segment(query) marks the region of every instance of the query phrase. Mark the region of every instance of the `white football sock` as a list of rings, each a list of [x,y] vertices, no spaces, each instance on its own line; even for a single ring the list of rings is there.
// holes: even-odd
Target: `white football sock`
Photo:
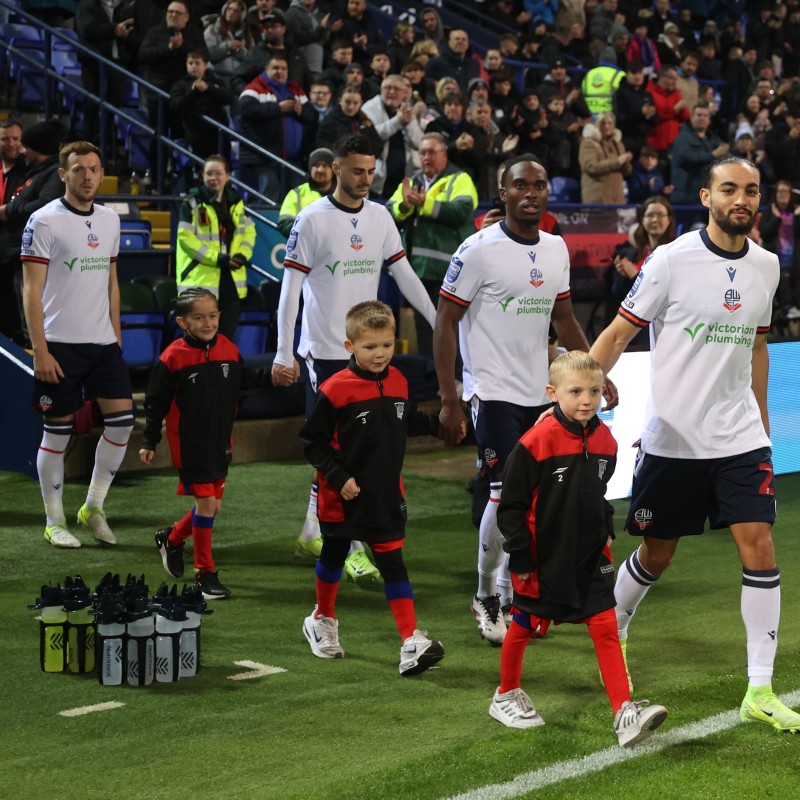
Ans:
[[[73,421],[56,423],[44,423],[43,437],[37,455],[37,469],[47,520],[45,525],[49,526],[65,522],[65,516],[63,508],[63,490],[65,451],[69,443],[73,427]]]
[[[482,598],[493,596],[497,593],[497,578],[498,570],[505,558],[505,553],[502,548],[503,538],[497,524],[497,509],[500,501],[502,486],[502,482],[491,482],[490,487],[490,496],[482,516],[479,531],[478,572],[478,582],[477,597]]]
[[[771,684],[774,662],[777,649],[777,638],[780,616],[781,593],[780,588],[780,570],[776,567],[772,569],[758,571],[743,569],[742,575],[741,612],[745,627],[747,644],[748,677],[750,686],[765,686]]]
[[[616,613],[620,640],[626,639],[628,626],[639,604],[645,596],[650,587],[658,578],[646,571],[640,562],[637,549],[623,563],[619,569],[615,585]]]
[[[311,484],[307,513],[299,537],[301,541],[308,542],[321,537],[317,513],[318,501],[318,485],[316,481]]]
[[[129,438],[133,429],[133,410],[109,413],[103,416],[104,426],[104,431],[97,444],[94,467],[86,499],[86,505],[91,508],[102,508],[110,486],[124,458]]]

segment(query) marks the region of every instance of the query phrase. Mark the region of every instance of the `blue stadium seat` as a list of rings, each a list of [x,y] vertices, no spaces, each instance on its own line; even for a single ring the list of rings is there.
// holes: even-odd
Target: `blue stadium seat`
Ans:
[[[550,186],[549,201],[557,203],[578,203],[581,201],[580,190],[580,183],[577,179],[569,177],[554,177],[550,179]]]
[[[143,250],[150,249],[151,245],[150,236],[150,232],[143,230],[126,230],[121,230],[120,241],[120,249],[126,249]]]
[[[265,310],[252,309],[241,311],[238,326],[234,335],[234,341],[243,356],[262,354],[266,351],[266,346],[272,315]]]

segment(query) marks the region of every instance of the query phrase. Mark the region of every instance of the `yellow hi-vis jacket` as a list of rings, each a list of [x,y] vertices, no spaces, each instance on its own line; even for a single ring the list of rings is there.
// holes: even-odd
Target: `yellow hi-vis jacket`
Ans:
[[[204,186],[190,190],[181,208],[177,239],[177,293],[191,287],[205,288],[219,297],[220,269],[227,269],[231,257],[235,257],[242,265],[230,271],[240,299],[247,296],[246,265],[251,261],[256,235],[255,225],[245,212],[242,198],[230,187],[226,187],[223,201],[228,203],[234,231],[229,252],[221,238],[217,213],[212,203],[215,193]]]
[[[613,111],[613,97],[625,74],[619,67],[610,65],[599,65],[586,73],[581,84],[581,90],[587,106],[593,115]]]

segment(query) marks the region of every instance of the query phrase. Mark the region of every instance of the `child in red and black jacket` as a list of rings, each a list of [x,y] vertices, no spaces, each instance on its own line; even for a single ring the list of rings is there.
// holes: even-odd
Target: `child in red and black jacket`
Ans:
[[[501,648],[501,683],[490,706],[490,715],[510,728],[528,728],[545,724],[520,686],[523,656],[531,637],[545,635],[550,622],[585,623],[593,640],[602,678],[615,715],[614,728],[621,746],[630,746],[647,737],[668,715],[663,706],[631,701],[629,676],[618,636],[615,612],[613,565],[609,544],[613,536],[613,509],[605,499],[606,486],[615,469],[617,445],[608,428],[597,417],[604,381],[602,369],[589,354],[575,351],[558,356],[550,365],[548,396],[556,403],[553,414],[526,432],[509,455],[497,520],[505,541],[514,591],[512,620]]]
[[[352,540],[368,543],[385,586],[385,594],[401,637],[400,674],[406,676],[422,672],[444,658],[443,646],[417,627],[413,593],[402,555],[407,514],[401,473],[408,435],[438,435],[439,428],[437,416],[422,413],[408,398],[407,382],[401,373],[390,365],[395,343],[395,324],[392,309],[378,301],[367,301],[356,305],[347,313],[345,348],[352,354],[349,365],[321,385],[315,406],[300,432],[305,454],[317,471],[319,482],[318,513],[323,542],[316,568],[316,608],[304,621],[302,630],[315,656],[322,658],[341,658],[345,655],[338,638],[338,621],[335,616],[335,598]]]
[[[185,335],[165,348],[154,368],[148,386],[145,403],[146,420],[140,457],[145,464],[152,464],[164,420],[173,465],[178,469],[180,479],[177,494],[194,496],[195,506],[178,522],[157,532],[155,538],[166,572],[178,580],[184,573],[183,550],[185,541],[192,536],[194,547],[195,580],[202,590],[205,599],[227,599],[233,593],[219,581],[211,548],[213,525],[220,508],[232,452],[232,431],[243,377],[250,384],[268,384],[269,376],[265,370],[250,370],[244,367],[240,352],[234,343],[218,332],[220,313],[216,296],[207,289],[193,288],[181,292],[176,303],[176,318]]]

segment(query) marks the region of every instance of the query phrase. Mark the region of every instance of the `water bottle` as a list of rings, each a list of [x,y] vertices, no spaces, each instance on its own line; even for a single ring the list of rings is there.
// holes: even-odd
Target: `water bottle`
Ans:
[[[138,597],[129,599],[126,603],[126,638],[125,646],[126,652],[126,661],[125,680],[127,684],[135,686],[148,686],[153,683],[155,672],[155,621],[154,616],[148,605],[147,598]]]
[[[95,668],[95,628],[91,610],[92,599],[88,588],[80,575],[76,575],[74,579],[67,578],[64,591],[64,607],[67,612],[68,625],[67,634],[67,664],[70,672],[79,674],[93,672]]]
[[[41,609],[40,622],[40,668],[46,672],[62,672],[66,669],[67,661],[67,633],[68,617],[67,612],[63,607],[63,591],[60,584],[55,587],[46,584],[41,587],[40,597],[28,608],[35,609]]]
[[[139,177],[136,171],[132,171],[130,179],[130,195],[140,195],[140,182]]]
[[[122,684],[124,668],[124,641],[125,625],[123,619],[124,610],[118,595],[108,593],[103,595],[96,600],[94,609],[97,631],[98,676],[100,684],[117,686]]]
[[[150,168],[146,169],[144,174],[143,183],[145,194],[152,194],[152,176]]]
[[[208,609],[199,587],[185,584],[178,600],[179,606],[183,608],[186,613],[186,619],[182,624],[182,629],[179,642],[180,678],[193,677],[199,672],[201,661],[201,615],[214,613]]]
[[[181,608],[175,606],[172,600],[163,603],[156,613],[155,629],[156,635],[156,650],[155,677],[157,682],[165,683],[178,681],[180,676],[180,636],[187,613]]]

